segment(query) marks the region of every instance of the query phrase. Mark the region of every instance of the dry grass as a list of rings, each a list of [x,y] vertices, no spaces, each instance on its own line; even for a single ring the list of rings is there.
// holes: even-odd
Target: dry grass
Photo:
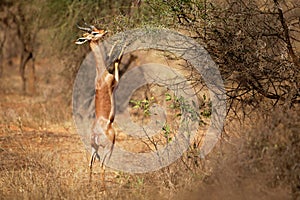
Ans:
[[[176,196],[176,191],[192,183],[194,179],[199,180],[203,179],[205,174],[199,175],[196,171],[201,169],[201,165],[195,166],[196,160],[194,156],[186,156],[172,165],[154,173],[135,175],[127,174],[110,170],[106,171],[106,190],[104,190],[99,168],[94,172],[92,182],[90,182],[89,175],[88,161],[89,157],[79,136],[76,132],[72,121],[71,110],[68,94],[60,93],[59,84],[51,84],[58,80],[59,75],[51,75],[47,78],[48,68],[37,66],[37,76],[41,77],[38,83],[37,94],[33,96],[25,96],[20,94],[20,90],[12,90],[12,84],[15,89],[21,86],[21,81],[18,77],[17,71],[10,71],[6,67],[4,76],[1,80],[1,91],[0,107],[1,111],[0,116],[0,193],[1,199],[100,199],[169,199]]]
[[[184,187],[187,183],[192,183],[196,176],[191,171],[184,166],[181,160],[169,167],[154,173],[138,175],[132,175],[119,172],[107,171],[106,176],[106,190],[104,191],[99,171],[95,172],[91,183],[89,177],[88,162],[86,153],[78,135],[70,132],[25,131],[11,130],[10,133],[1,133],[1,165],[0,169],[1,177],[0,181],[1,197],[7,199],[74,199],[83,199],[87,198],[92,199],[130,199],[153,198],[168,199],[173,196],[178,189]]]
[[[6,81],[17,81],[17,75],[12,73],[12,77],[6,77],[4,82],[1,78],[0,121],[0,199],[158,199],[210,199],[277,199],[298,198],[299,190],[299,120],[299,110],[294,109],[288,110],[281,109],[250,117],[249,123],[237,126],[238,121],[233,121],[227,124],[229,140],[222,140],[212,153],[204,160],[198,159],[198,149],[193,147],[173,164],[156,172],[144,174],[128,174],[107,169],[106,178],[106,191],[100,178],[99,168],[95,172],[91,183],[89,179],[88,160],[89,156],[86,152],[80,138],[76,133],[72,120],[70,104],[66,101],[69,97],[62,94],[50,96],[40,92],[34,97],[20,95],[18,91],[14,92],[10,89],[10,84]],[[58,86],[41,81],[39,87],[54,91]],[[15,86],[20,86],[18,82],[14,82]]]
[[[226,199],[299,199],[300,195],[300,167],[299,163],[300,157],[300,136],[299,132],[300,128],[299,108],[288,109],[276,108],[268,113],[259,112],[255,118],[250,117],[249,122],[241,125],[239,129],[239,138],[231,138],[230,142],[221,143],[220,148],[217,149],[214,155],[208,159],[213,167],[213,174],[204,180],[205,184],[201,185],[199,194],[205,191],[215,190],[214,199],[218,199],[219,196],[226,196]],[[228,126],[232,126],[236,122],[229,122]]]

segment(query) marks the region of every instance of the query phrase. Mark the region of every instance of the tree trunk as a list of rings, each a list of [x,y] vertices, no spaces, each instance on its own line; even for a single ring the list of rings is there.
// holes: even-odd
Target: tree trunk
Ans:
[[[25,51],[22,55],[21,57],[20,68],[20,73],[22,80],[22,90],[24,94],[33,95],[35,94],[35,82],[36,78],[35,73],[35,64],[33,54],[34,53],[30,52]]]

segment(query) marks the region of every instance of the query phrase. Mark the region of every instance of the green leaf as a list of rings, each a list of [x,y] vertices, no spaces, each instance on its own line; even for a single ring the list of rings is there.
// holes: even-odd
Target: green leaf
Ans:
[[[140,104],[139,106],[138,104],[133,107],[134,108],[140,108]]]
[[[130,103],[136,104],[137,101],[135,100],[130,100]]]
[[[165,100],[168,101],[172,100],[171,95],[168,93],[166,93],[165,96],[166,96]]]

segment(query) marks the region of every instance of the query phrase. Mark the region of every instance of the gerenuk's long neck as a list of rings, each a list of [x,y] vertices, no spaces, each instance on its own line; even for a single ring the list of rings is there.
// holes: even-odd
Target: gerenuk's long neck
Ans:
[[[114,119],[112,117],[114,114],[113,91],[114,85],[114,76],[107,71],[105,67],[105,61],[103,57],[103,47],[99,45],[95,42],[91,42],[90,45],[95,57],[96,63],[96,70],[95,91],[95,114],[97,119],[101,119],[110,121]]]
[[[96,78],[100,78],[102,73],[103,73],[103,70],[105,70],[105,65],[104,52],[103,45],[98,43],[97,41],[91,41],[90,44],[91,49],[94,55],[95,60],[96,64]]]

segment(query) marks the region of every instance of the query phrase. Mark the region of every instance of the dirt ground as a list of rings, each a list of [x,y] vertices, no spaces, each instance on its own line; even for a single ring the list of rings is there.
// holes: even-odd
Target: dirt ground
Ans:
[[[270,189],[265,187],[262,177],[247,177],[242,173],[237,176],[233,163],[237,163],[232,159],[227,159],[233,150],[226,150],[228,145],[226,139],[218,144],[216,148],[204,161],[195,156],[198,148],[192,148],[173,164],[156,172],[143,174],[130,174],[106,169],[105,186],[101,178],[100,168],[95,169],[92,180],[89,175],[89,155],[76,131],[72,116],[69,96],[64,93],[68,88],[64,82],[63,76],[59,69],[53,71],[49,61],[45,60],[38,62],[37,69],[37,94],[33,96],[23,95],[21,91],[21,80],[16,69],[17,60],[13,60],[11,65],[6,65],[3,75],[0,80],[0,199],[142,199],[288,199],[290,195],[289,188],[283,187]],[[233,124],[228,130],[236,133],[240,127]],[[235,138],[241,137],[235,134]]]
[[[107,169],[105,176],[105,189],[101,178],[100,167],[96,167],[91,181],[89,174],[89,154],[76,131],[75,125],[72,116],[72,109],[70,105],[71,97],[62,92],[73,88],[67,88],[63,72],[58,69],[53,69],[53,64],[47,60],[37,61],[36,71],[37,79],[37,93],[32,96],[21,93],[21,79],[17,71],[18,58],[14,58],[5,64],[0,82],[0,171],[1,175],[0,184],[0,199],[51,199],[74,198],[126,199],[155,198],[159,197],[170,199],[179,188],[167,177],[175,175],[178,169],[173,172],[164,173],[160,172],[149,174],[132,175]],[[137,149],[125,144],[128,149]]]

